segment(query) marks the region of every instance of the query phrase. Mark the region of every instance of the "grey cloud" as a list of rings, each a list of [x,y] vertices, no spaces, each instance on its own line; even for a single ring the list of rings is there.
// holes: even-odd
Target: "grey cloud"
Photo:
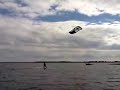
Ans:
[[[112,31],[113,30],[108,30],[104,28],[100,28],[96,26],[90,26],[86,28],[81,32],[76,33],[78,34],[72,35],[71,36],[68,32],[66,33],[62,33],[65,31],[59,31],[59,26],[60,25],[55,23],[40,25],[32,25],[31,21],[29,21],[25,19],[19,20],[21,19],[16,19],[16,20],[9,18],[5,17],[1,17],[0,34],[0,61],[28,61],[47,60],[83,60],[88,59],[89,56],[91,59],[95,59],[100,57],[105,57],[104,59],[107,57],[111,56],[111,58],[116,57],[120,58],[119,57],[119,52],[115,53],[115,54],[107,52],[95,51],[98,50],[103,49],[103,47],[106,49],[109,47],[104,40],[104,37],[101,36],[105,35],[109,35]],[[58,27],[58,28],[53,28],[53,26],[54,26]],[[93,51],[88,51],[91,49],[93,49]],[[119,46],[115,46],[119,49]],[[111,50],[111,48],[110,48],[107,50]],[[66,25],[68,24],[65,21]],[[66,27],[64,28],[68,28],[70,27]],[[82,48],[83,50],[83,51],[81,50]]]
[[[115,50],[120,50],[120,45],[118,44],[114,44],[110,45],[102,47],[102,49]]]
[[[97,41],[87,40],[84,36],[84,38],[82,37],[67,35],[62,34],[58,33],[54,34],[54,33],[45,32],[41,30],[41,32],[35,31],[31,33],[30,34],[31,37],[38,41],[38,44],[46,46],[48,46],[48,47],[52,45],[54,47],[56,47],[61,48],[59,47],[64,48],[99,48],[99,46],[100,46],[105,43],[101,41],[99,41],[95,40]]]
[[[84,28],[86,29],[81,32],[77,32],[80,34],[78,35],[70,35],[69,33],[65,34],[61,33],[58,32],[53,30],[51,32],[51,28],[47,29],[46,29],[49,24],[48,25],[44,27],[41,25],[32,25],[29,20],[27,23],[26,20],[27,19],[23,19],[25,22],[22,22],[18,20],[15,21],[12,19],[9,20],[9,18],[7,19],[3,19],[1,22],[0,28],[2,31],[0,33],[0,42],[4,44],[19,45],[40,46],[49,47],[66,48],[85,48],[89,49],[93,48],[95,49],[99,49],[104,46],[106,46],[106,42],[104,41],[104,37],[105,37],[112,33],[113,32],[111,28],[97,27],[92,28],[92,26],[88,26],[88,28]],[[11,22],[13,23],[8,23]]]

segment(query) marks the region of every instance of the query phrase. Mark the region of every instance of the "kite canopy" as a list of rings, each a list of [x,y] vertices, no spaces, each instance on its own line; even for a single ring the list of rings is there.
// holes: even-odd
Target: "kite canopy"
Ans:
[[[79,26],[77,26],[68,33],[72,34],[77,33],[79,31],[83,29]]]

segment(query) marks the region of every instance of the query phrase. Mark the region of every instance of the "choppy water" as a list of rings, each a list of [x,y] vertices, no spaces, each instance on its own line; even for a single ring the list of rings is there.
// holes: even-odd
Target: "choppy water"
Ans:
[[[43,64],[41,63],[0,63],[0,90],[120,90],[120,65],[109,65],[109,63],[96,63],[92,65],[86,65],[83,63],[48,63],[47,66],[48,67],[45,71],[43,68]]]

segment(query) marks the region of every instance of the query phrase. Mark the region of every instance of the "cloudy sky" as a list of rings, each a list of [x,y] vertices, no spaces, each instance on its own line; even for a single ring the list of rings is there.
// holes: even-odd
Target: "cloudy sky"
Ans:
[[[92,60],[120,60],[120,0],[113,0],[107,1],[109,0],[76,0],[0,0],[0,61],[6,62],[7,61],[32,61],[49,60],[47,61],[54,60],[67,60],[65,61],[71,60],[75,61]],[[80,25],[83,29],[83,30],[71,36],[68,32],[76,26]]]

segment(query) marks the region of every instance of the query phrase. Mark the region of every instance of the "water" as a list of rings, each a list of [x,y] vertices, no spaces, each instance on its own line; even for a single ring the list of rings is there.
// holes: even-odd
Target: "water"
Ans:
[[[0,90],[120,90],[120,65],[111,65],[108,63],[95,63],[92,65],[86,65],[83,63],[47,63],[47,69],[43,69],[43,64],[41,63],[0,63]]]

